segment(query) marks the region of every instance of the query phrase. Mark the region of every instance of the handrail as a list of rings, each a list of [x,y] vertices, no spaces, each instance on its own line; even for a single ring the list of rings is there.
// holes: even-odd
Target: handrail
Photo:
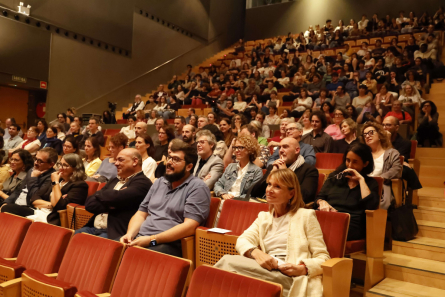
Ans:
[[[206,43],[199,45],[199,46],[179,55],[159,65],[129,81],[120,85],[108,92],[97,97],[78,107],[75,109],[79,109],[84,107],[88,105],[117,90],[125,86],[158,69],[189,53],[205,46],[207,46],[213,43],[214,42],[221,36],[226,33],[221,33]]]

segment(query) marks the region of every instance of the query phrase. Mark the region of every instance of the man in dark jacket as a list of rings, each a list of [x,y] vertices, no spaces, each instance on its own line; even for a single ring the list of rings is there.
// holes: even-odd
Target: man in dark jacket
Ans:
[[[51,187],[51,174],[55,171],[53,168],[58,159],[58,153],[52,148],[43,148],[36,153],[36,158],[34,164],[34,168],[30,169],[27,174],[20,187],[17,188],[5,201],[1,208],[1,212],[6,212],[26,217],[26,216],[33,215],[35,210],[32,204],[31,199],[35,193],[39,190]]]
[[[87,233],[110,239],[118,239],[127,233],[127,228],[131,217],[135,214],[151,187],[152,183],[144,174],[142,170],[142,157],[136,149],[128,148],[121,151],[116,158],[115,166],[117,167],[118,176],[108,182],[104,188],[87,198],[85,205],[85,209],[91,213],[95,214],[84,227],[76,231],[76,233]]]
[[[300,154],[300,146],[298,141],[291,137],[286,137],[280,143],[280,147],[279,152],[280,158],[272,164],[268,166],[267,170],[260,181],[250,188],[246,196],[246,200],[250,197],[263,198],[267,187],[267,179],[270,173],[275,170],[288,168],[295,172],[299,181],[303,199],[306,204],[314,201],[318,184],[318,178],[319,174],[317,169],[313,166],[306,163],[304,158]]]

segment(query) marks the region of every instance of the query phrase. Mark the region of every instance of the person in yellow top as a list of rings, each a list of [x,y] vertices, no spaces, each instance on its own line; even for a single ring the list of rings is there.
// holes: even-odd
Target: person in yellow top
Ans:
[[[85,167],[85,171],[88,176],[92,176],[99,168],[102,162],[100,158],[100,152],[101,152],[98,140],[94,137],[89,137],[85,142],[85,148],[86,158],[83,159],[84,167]]]

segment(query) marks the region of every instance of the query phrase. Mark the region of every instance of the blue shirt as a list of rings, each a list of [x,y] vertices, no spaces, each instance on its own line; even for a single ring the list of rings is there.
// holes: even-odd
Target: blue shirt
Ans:
[[[336,91],[338,87],[338,86],[342,86],[343,88],[344,84],[342,82],[338,81],[336,82],[338,83],[332,83],[332,82],[327,85],[326,88],[330,91]]]
[[[155,235],[168,230],[184,222],[185,218],[193,219],[201,225],[205,223],[210,211],[210,191],[208,186],[200,179],[191,174],[182,184],[174,189],[172,189],[171,184],[164,177],[158,178],[150,189],[147,195],[139,207],[139,211],[148,213],[149,215],[140,227],[139,234],[145,236]]]
[[[315,154],[314,150],[312,146],[307,144],[300,141],[299,143],[300,145],[300,153],[304,158],[306,163],[311,164],[309,165],[315,166],[316,160]],[[279,149],[276,149],[272,155],[269,159],[267,163],[267,166],[271,165],[275,161],[280,158],[279,157]]]

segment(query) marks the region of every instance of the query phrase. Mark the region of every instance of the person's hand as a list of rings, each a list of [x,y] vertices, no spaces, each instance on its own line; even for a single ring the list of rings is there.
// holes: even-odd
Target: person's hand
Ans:
[[[278,262],[276,259],[265,253],[259,249],[256,249],[252,251],[251,255],[258,264],[263,268],[269,270],[278,269]]]
[[[209,173],[208,175],[204,177],[203,181],[206,181],[211,178],[211,174]]]
[[[96,174],[97,175],[94,175],[91,177],[96,179],[100,177],[100,175]]]
[[[348,168],[344,170],[343,173],[350,173],[350,175],[345,175],[345,177],[352,180],[359,181],[363,179],[364,179],[364,177],[354,169],[350,168]]]
[[[56,172],[58,171],[54,172],[51,175],[51,181],[53,182],[57,182],[55,183],[59,182],[60,178],[60,172]]]
[[[330,204],[323,200],[319,200],[318,204],[319,206],[319,208],[317,208],[321,211],[332,212],[337,212],[337,210],[330,205]]]
[[[285,263],[285,264],[278,266],[278,269],[284,274],[288,276],[293,277],[304,275],[306,275],[306,267],[303,265],[297,265],[289,263]]]
[[[38,169],[33,169],[32,174],[31,172],[31,177],[39,177],[42,173],[43,175],[44,171],[36,170]]]
[[[128,234],[126,234],[120,238],[120,242],[124,244],[130,244],[133,238]]]
[[[410,164],[405,161],[404,160],[403,165],[408,167],[412,169],[412,168],[411,164]]]
[[[230,146],[231,147],[233,147],[235,145],[236,141],[235,137],[232,141],[232,142]]]
[[[286,169],[287,167],[284,159],[281,158],[273,162],[273,170],[278,169]]]
[[[150,244],[151,240],[151,236],[141,236],[131,241],[128,245],[131,247],[131,246],[148,247]]]
[[[61,198],[65,199],[68,195],[69,194],[66,194],[61,197]]]
[[[225,200],[232,199],[234,198],[234,195],[230,194],[225,194],[221,195],[221,198]]]

